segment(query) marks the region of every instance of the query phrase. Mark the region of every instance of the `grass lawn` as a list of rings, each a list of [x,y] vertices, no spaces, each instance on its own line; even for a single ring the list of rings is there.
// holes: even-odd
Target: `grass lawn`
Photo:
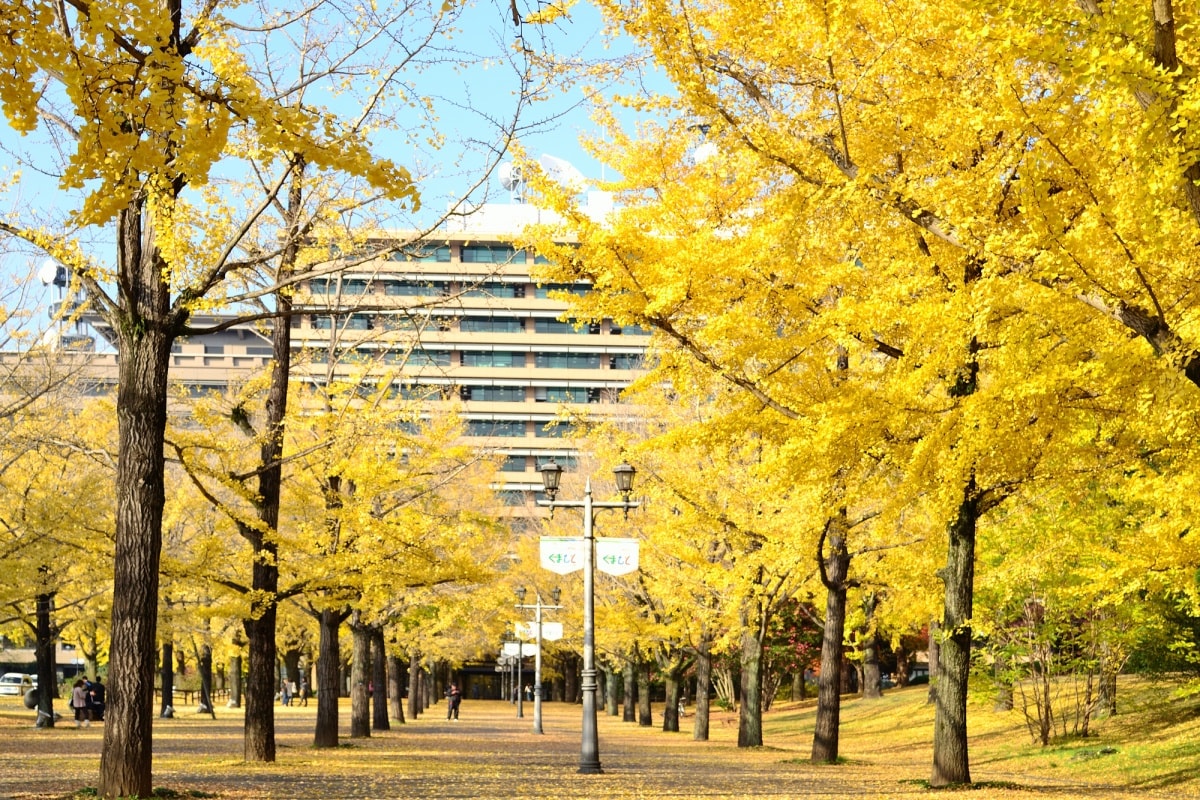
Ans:
[[[416,720],[327,751],[310,747],[316,708],[277,708],[279,755],[274,765],[245,764],[242,760],[242,718],[239,710],[219,709],[217,721],[186,711],[156,723],[154,781],[161,796],[236,798],[487,798],[874,798],[961,797],[982,800],[1005,798],[1200,798],[1200,701],[1174,699],[1172,683],[1130,679],[1121,682],[1119,715],[1093,724],[1095,735],[1041,747],[1032,743],[1020,712],[994,713],[984,696],[970,709],[973,788],[935,792],[924,786],[930,772],[933,708],[925,703],[927,686],[891,691],[879,702],[846,697],[842,709],[841,764],[826,767],[808,764],[815,702],[779,703],[764,721],[766,748],[738,749],[736,714],[714,713],[709,743],[692,741],[692,716],[684,717],[682,734],[670,734],[600,715],[601,775],[578,775],[580,708],[551,702],[544,705],[544,736],[532,734],[532,703],[525,704],[525,719],[516,719],[514,706],[496,701],[464,701],[460,722],[445,721],[444,703],[433,707]],[[54,730],[32,728],[33,715],[14,698],[0,698],[0,798],[86,798],[97,782],[102,726],[79,729],[65,719]],[[348,731],[348,700],[343,703],[342,732]]]

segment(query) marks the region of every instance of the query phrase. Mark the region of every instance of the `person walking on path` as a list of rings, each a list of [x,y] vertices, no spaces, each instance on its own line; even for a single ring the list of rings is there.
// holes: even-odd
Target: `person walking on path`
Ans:
[[[71,697],[71,705],[74,710],[75,722],[77,729],[82,721],[84,727],[90,726],[90,720],[88,716],[87,697],[84,680],[80,677],[73,685]]]
[[[299,697],[301,706],[308,706],[309,689],[307,680],[305,677],[301,677],[299,684]]]
[[[105,687],[98,674],[94,681],[90,682],[91,712],[91,718],[95,721],[103,721],[106,704],[105,695]]]
[[[448,699],[447,720],[459,721],[459,709],[461,701],[461,693],[456,684],[452,682],[446,692],[446,695]]]

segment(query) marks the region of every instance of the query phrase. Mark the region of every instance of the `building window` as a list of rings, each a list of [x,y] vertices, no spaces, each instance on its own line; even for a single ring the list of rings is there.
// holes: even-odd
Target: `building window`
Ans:
[[[410,366],[451,366],[451,351],[447,350],[433,350],[413,349],[409,355],[406,363]]]
[[[400,251],[392,253],[391,260],[402,261],[410,260],[431,263],[449,263],[451,259],[451,250],[449,246],[441,246],[437,247],[423,247],[419,250],[407,252]]]
[[[524,367],[526,363],[526,355],[522,352],[498,351],[463,351],[463,367]]]
[[[461,391],[461,398],[465,401],[498,402],[525,402],[525,388],[520,386],[462,386]]]
[[[522,437],[526,436],[524,420],[467,420],[466,424],[465,435],[471,437]]]
[[[578,321],[574,319],[563,321],[555,319],[535,318],[535,329],[536,333],[555,334],[598,334],[601,327],[597,324],[585,324],[579,325]]]
[[[593,353],[566,353],[540,352],[535,354],[535,366],[539,368],[570,369],[599,369],[601,365],[601,355]]]
[[[632,370],[641,368],[642,356],[638,354],[618,354],[611,357],[610,362],[610,368],[616,370]]]
[[[449,283],[444,281],[397,280],[390,280],[383,283],[384,295],[389,296],[443,296],[449,294]]]
[[[536,387],[535,392],[535,398],[537,402],[565,403],[592,403],[599,402],[599,389],[592,389],[577,387]]]
[[[514,333],[520,333],[524,332],[523,320],[517,318],[503,317],[463,317],[460,321],[460,331],[467,332]]]
[[[538,438],[565,438],[572,436],[572,430],[570,426],[562,423],[551,422],[544,424],[535,424],[535,436]]]
[[[492,281],[476,284],[464,284],[463,291],[463,297],[524,298],[525,294],[525,284]]]
[[[542,299],[551,299],[551,293],[560,292],[565,292],[581,296],[587,293],[590,289],[590,285],[585,284],[563,283],[549,283],[535,286],[534,293],[535,298]]]
[[[460,259],[464,263],[523,263],[526,261],[524,251],[518,251],[509,246],[497,245],[493,246],[485,245],[462,245]]]
[[[649,336],[651,332],[635,324],[619,325],[613,323],[610,328],[612,335],[624,335]]]
[[[576,471],[578,467],[578,462],[576,456],[536,456],[536,469],[539,470],[552,460],[560,466],[564,471],[571,472]]]
[[[500,468],[501,472],[526,472],[526,456],[516,456],[508,455],[502,462]]]

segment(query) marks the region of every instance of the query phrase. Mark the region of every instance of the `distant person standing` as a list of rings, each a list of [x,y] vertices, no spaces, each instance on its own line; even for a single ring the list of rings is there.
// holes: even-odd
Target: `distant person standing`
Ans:
[[[286,706],[290,706],[291,698],[290,682],[286,679],[281,682],[281,692],[280,690],[281,705]]]
[[[90,682],[89,692],[91,700],[91,719],[95,721],[103,721],[106,703],[105,698],[105,687],[98,674],[94,681]]]
[[[87,694],[85,688],[85,681],[80,677],[73,685],[71,697],[71,705],[74,710],[75,726],[80,727],[81,721],[85,728],[90,725],[90,720],[88,716],[87,699]]]
[[[306,677],[301,677],[299,684],[299,697],[301,706],[308,706],[309,688]]]
[[[450,720],[458,721],[459,717],[459,709],[461,701],[461,693],[457,685],[452,682],[446,692],[448,700],[447,719]]]

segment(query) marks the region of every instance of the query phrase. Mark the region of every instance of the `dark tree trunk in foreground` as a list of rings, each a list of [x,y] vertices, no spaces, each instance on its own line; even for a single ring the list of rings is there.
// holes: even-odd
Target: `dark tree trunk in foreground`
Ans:
[[[682,688],[680,675],[676,672],[665,674],[665,695],[664,716],[662,730],[666,732],[679,732],[679,715],[678,711]]]
[[[260,452],[256,508],[260,526],[240,525],[239,532],[247,541],[254,556],[252,568],[252,604],[250,617],[243,622],[249,642],[249,649],[244,736],[244,757],[246,761],[268,763],[276,760],[274,712],[275,669],[277,658],[276,636],[279,574],[277,545],[274,534],[278,528],[282,475],[282,460],[291,352],[290,296],[277,292],[275,302],[282,316],[273,324],[271,373]],[[298,165],[289,194],[290,213],[294,219],[300,208],[300,169]],[[297,237],[288,237],[292,241],[284,256],[283,264],[295,264]]]
[[[623,722],[637,722],[637,717],[636,705],[637,701],[637,666],[634,658],[626,658],[624,672],[624,693]]]
[[[836,764],[839,748],[840,709],[840,690],[842,681],[843,657],[842,646],[845,628],[847,583],[850,561],[845,541],[845,515],[839,515],[829,520],[823,533],[818,548],[818,557],[822,579],[827,591],[827,602],[821,649],[821,663],[818,681],[818,700],[811,757],[813,763]],[[828,543],[828,556],[823,553],[823,546]]]
[[[351,628],[352,638],[351,697],[351,715],[350,734],[351,738],[366,738],[370,736],[370,700],[368,688],[372,673],[371,644],[371,629],[360,621],[359,612],[355,611],[352,616]]]
[[[164,642],[162,648],[160,671],[161,701],[159,713],[162,718],[173,714],[173,689],[174,659],[173,646],[171,642]]]
[[[404,663],[398,656],[390,655],[386,657],[387,668],[388,702],[391,718],[400,723],[405,724],[404,703],[405,669]]]
[[[696,664],[695,717],[693,727],[693,740],[698,741],[705,741],[709,739],[710,703],[712,664],[709,641],[705,638],[697,649]]]
[[[878,596],[873,592],[868,592],[863,602],[867,626],[866,632],[863,639],[863,648],[862,669],[863,673],[862,688],[862,697],[866,699],[882,699],[882,680],[879,656],[880,650],[880,639],[875,622],[875,612],[878,602]]]
[[[415,721],[419,716],[421,710],[420,701],[420,655],[414,652],[410,656],[409,670],[408,674],[409,680],[409,685],[408,689],[409,697],[409,718]]]
[[[756,602],[754,619],[746,620],[742,638],[742,646],[740,662],[741,672],[738,743],[738,747],[761,747],[763,743],[762,716],[763,712],[763,632],[766,611]]]
[[[37,594],[35,611],[36,617],[35,653],[38,680],[37,727],[54,727],[54,713],[53,702],[55,695],[54,689],[57,685],[55,635],[52,618],[55,592]],[[47,570],[38,570],[44,574]]]
[[[945,584],[945,599],[942,626],[945,633],[941,643],[934,731],[934,759],[930,784],[936,787],[970,784],[967,730],[967,694],[970,665],[971,631],[969,624],[972,612],[976,532],[980,511],[980,502],[973,478],[964,489],[964,498],[955,519],[950,525],[947,563],[941,575]]]
[[[98,794],[104,797],[149,796],[152,790],[153,708],[163,510],[165,502],[164,475],[164,449],[168,399],[167,378],[171,349],[181,319],[170,308],[169,270],[155,246],[152,225],[143,230],[142,196],[118,213],[117,282],[122,305],[111,321],[118,337],[118,460],[116,480],[116,515],[108,692]]]
[[[390,730],[389,715],[389,697],[391,688],[387,672],[387,656],[385,652],[385,642],[382,628],[375,626],[370,627],[371,637],[372,667],[372,729],[379,731]]]
[[[615,716],[619,715],[618,704],[620,690],[619,677],[615,668],[611,667],[605,671],[606,685],[606,711],[609,716]]]
[[[941,644],[941,633],[940,624],[936,621],[931,621],[929,628],[928,657],[928,676],[929,684],[927,696],[927,704],[935,704],[937,700],[937,685],[940,673],[939,668]]]
[[[339,628],[349,612],[338,610],[324,610],[319,613],[319,641],[316,674],[317,690],[317,719],[314,737],[314,748],[330,748],[338,746],[338,710],[340,669]]]
[[[210,645],[205,644],[200,647],[198,661],[198,670],[201,682],[200,689],[200,700],[201,712],[210,714],[216,720],[215,710],[212,698],[213,673],[212,664],[212,650]]]
[[[652,709],[650,690],[650,666],[646,663],[640,663],[637,668],[638,708],[638,726],[648,727],[653,726]]]

